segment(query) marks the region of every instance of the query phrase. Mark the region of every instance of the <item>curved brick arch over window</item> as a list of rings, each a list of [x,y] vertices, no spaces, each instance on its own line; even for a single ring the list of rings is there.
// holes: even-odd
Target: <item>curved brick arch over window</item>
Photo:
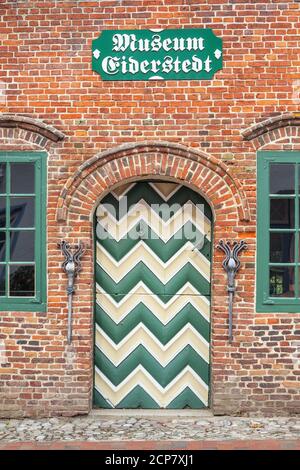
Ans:
[[[248,203],[240,183],[230,173],[226,166],[213,157],[202,152],[187,148],[178,144],[148,142],[128,145],[104,152],[92,158],[83,164],[78,170],[67,182],[59,197],[57,213],[57,220],[60,222],[85,220],[90,217],[99,199],[115,185],[126,180],[135,180],[142,177],[151,177],[155,176],[189,184],[192,188],[201,192],[211,204],[215,214],[220,214],[221,219],[246,221],[250,220]]]
[[[48,148],[52,143],[56,143],[63,140],[65,136],[62,132],[38,119],[31,118],[27,116],[12,114],[0,114],[0,139],[7,140],[8,142],[17,141],[25,142],[31,145],[35,145],[41,148]]]
[[[241,132],[243,139],[247,141],[251,141],[256,150],[260,149],[277,142],[281,142],[285,139],[289,142],[293,143],[294,145],[299,144],[300,134],[300,114],[287,113],[272,117],[259,123],[253,125]]]

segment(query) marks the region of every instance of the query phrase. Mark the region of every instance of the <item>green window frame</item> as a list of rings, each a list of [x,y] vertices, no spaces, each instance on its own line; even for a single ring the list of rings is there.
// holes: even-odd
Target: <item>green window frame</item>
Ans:
[[[256,269],[256,312],[300,312],[300,258],[299,254],[300,212],[300,152],[292,151],[258,151],[257,156],[257,246]],[[277,184],[284,179],[282,175],[288,170],[289,174],[290,189],[284,189],[272,191]],[[282,169],[279,165],[286,165]]]
[[[0,311],[6,311],[10,310],[19,311],[46,311],[46,298],[47,294],[46,279],[46,211],[47,189],[47,152],[6,152],[0,151],[0,164],[4,164],[1,168],[5,168],[4,189],[0,196],[4,202],[2,205],[3,219],[5,222],[0,229],[2,233],[2,257],[0,260],[0,268],[3,268],[5,282],[2,285],[0,300]],[[19,267],[27,268],[33,265],[34,277],[34,289],[31,296],[30,290],[23,296],[19,293],[11,296],[9,275],[11,268],[15,265],[16,272]],[[34,168],[34,192],[28,191],[23,192],[17,190],[13,190],[11,183],[11,173],[18,163],[27,164],[33,164]],[[32,244],[33,260],[29,261],[13,261],[13,256],[10,252],[14,243],[13,239],[18,237],[22,230],[28,234]],[[27,226],[25,222],[25,228],[17,224],[15,229],[12,220],[12,211],[14,207],[11,201],[11,197],[16,201],[24,201],[30,202],[32,208],[31,213],[33,222]],[[33,237],[30,233],[34,232]]]

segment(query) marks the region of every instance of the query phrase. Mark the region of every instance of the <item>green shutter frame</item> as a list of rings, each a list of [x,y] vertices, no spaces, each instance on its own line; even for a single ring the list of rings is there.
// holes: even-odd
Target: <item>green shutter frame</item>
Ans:
[[[46,259],[46,214],[47,192],[47,152],[0,152],[0,163],[35,163],[35,195],[36,199],[35,212],[35,277],[36,297],[19,298],[0,297],[0,311],[7,311],[11,310],[18,311],[34,311],[41,312],[46,311],[47,305],[46,299],[47,297],[47,280],[46,276],[47,272]]]
[[[298,290],[298,298],[278,298],[269,296],[269,266],[270,244],[269,230],[270,228],[270,212],[269,183],[270,163],[297,163],[295,180],[295,227],[296,232],[295,255],[295,263],[280,263],[280,265],[295,266],[295,286],[299,286],[299,273],[300,263],[296,257],[299,252],[299,204],[296,203],[299,199],[299,184],[300,152],[290,151],[259,151],[257,154],[257,243],[256,266],[256,312],[287,312],[299,312],[300,308],[300,293]]]

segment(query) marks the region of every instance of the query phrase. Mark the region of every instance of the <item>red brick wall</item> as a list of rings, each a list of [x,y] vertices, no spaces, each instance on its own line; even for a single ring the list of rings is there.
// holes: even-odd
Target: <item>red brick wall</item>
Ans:
[[[189,184],[202,191],[211,202],[216,218],[214,240],[244,238],[250,248],[242,254],[242,266],[239,272],[234,314],[234,343],[229,345],[227,339],[226,279],[221,267],[222,254],[214,252],[212,314],[212,408],[216,414],[287,414],[299,411],[299,314],[256,314],[255,306],[256,149],[300,149],[299,95],[300,4],[295,1],[244,1],[208,0],[201,2],[191,0],[27,1],[0,0],[0,112],[27,116],[40,120],[65,134],[65,139],[56,141],[49,135],[43,136],[38,125],[25,128],[19,122],[13,127],[0,128],[0,149],[46,149],[48,153],[48,309],[46,313],[0,312],[0,352],[2,364],[0,371],[0,416],[27,416],[87,413],[91,406],[93,337],[93,294],[92,212],[98,200],[112,185],[129,178],[151,175],[166,177]],[[100,76],[91,71],[91,42],[103,29],[209,27],[223,39],[224,68],[210,81],[120,82],[102,82]],[[67,310],[65,288],[66,280],[60,266],[62,258],[56,242],[62,239],[76,243],[80,238],[89,245],[77,283],[74,307],[74,340],[71,346],[66,345],[66,326]],[[241,132],[257,123],[288,113],[290,118],[273,125],[271,120],[260,135],[254,133],[251,141]],[[135,145],[149,140],[156,144]]]

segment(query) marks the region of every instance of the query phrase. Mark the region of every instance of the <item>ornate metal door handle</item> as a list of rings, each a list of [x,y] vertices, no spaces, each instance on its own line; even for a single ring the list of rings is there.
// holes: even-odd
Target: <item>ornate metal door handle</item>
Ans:
[[[239,252],[247,248],[246,243],[242,240],[239,242],[235,241],[232,243],[229,241],[225,242],[221,239],[217,245],[217,248],[221,250],[225,253],[225,258],[222,263],[222,265],[227,274],[227,289],[229,300],[229,342],[231,343],[233,339],[233,323],[232,321],[233,299],[236,288],[235,283],[235,276],[240,267],[240,261],[238,257]]]
[[[70,345],[72,341],[72,305],[73,295],[75,291],[74,288],[74,282],[75,278],[81,269],[81,262],[80,260],[85,251],[84,245],[80,242],[76,247],[75,245],[75,251],[72,253],[70,245],[65,240],[57,244],[62,251],[65,257],[65,261],[61,264],[63,269],[67,275],[68,279],[67,287],[68,301],[68,327],[67,340]]]

